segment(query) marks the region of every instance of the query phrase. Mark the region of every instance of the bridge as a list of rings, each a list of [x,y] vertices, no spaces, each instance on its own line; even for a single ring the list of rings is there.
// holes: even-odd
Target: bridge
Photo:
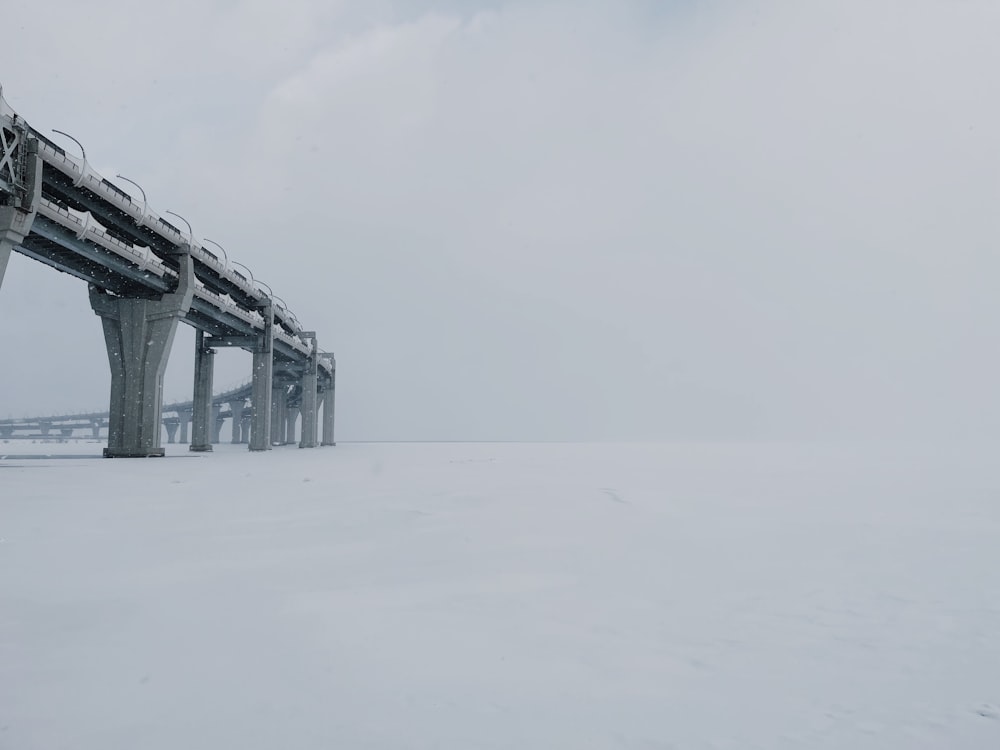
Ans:
[[[191,422],[191,451],[210,451],[225,404],[243,442],[243,426],[248,425],[248,450],[262,452],[287,441],[289,414],[301,414],[301,448],[334,445],[335,356],[320,349],[316,331],[305,331],[283,300],[248,273],[237,271],[224,249],[210,240],[196,241],[189,222],[174,213],[186,226],[186,232],[151,210],[142,188],[119,175],[142,195],[141,199],[98,174],[90,165],[80,144],[81,157],[75,157],[30,125],[7,104],[0,87],[0,286],[12,250],[87,282],[91,307],[101,320],[111,373],[109,412],[27,420],[0,420],[0,437],[37,428],[40,433],[93,428],[96,422],[107,429],[106,457],[148,457],[164,455],[163,431],[182,427],[182,443]],[[196,328],[193,399],[183,404],[163,405],[163,376],[179,322]],[[252,353],[251,379],[237,392],[213,395],[213,357],[219,347],[238,347]],[[203,245],[206,241],[222,252],[223,259]]]
[[[0,419],[0,440],[64,440],[84,437],[96,440],[106,436],[110,421],[110,413],[105,411],[52,416]],[[212,397],[211,444],[220,444],[222,429],[228,420],[231,425],[231,443],[236,444],[249,444],[252,413],[248,403],[252,395],[252,380],[217,393]],[[279,398],[272,398],[271,445],[286,445],[296,443],[297,428],[301,409],[301,387],[297,385],[283,386],[278,385]],[[162,408],[162,424],[166,431],[168,443],[189,444],[188,437],[194,411],[194,402],[190,400],[165,404]],[[333,444],[332,435],[323,434],[324,444]]]

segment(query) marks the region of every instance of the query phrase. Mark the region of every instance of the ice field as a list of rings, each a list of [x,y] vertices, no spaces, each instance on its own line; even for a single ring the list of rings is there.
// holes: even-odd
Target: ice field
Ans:
[[[323,748],[523,748],[987,750],[1000,742],[1000,446],[858,446],[755,444],[347,444],[315,450],[280,448],[263,457],[223,444],[211,455],[190,456],[176,445],[165,459],[37,458],[25,454],[99,454],[100,444],[10,444],[0,462],[0,748],[7,750],[129,750]]]

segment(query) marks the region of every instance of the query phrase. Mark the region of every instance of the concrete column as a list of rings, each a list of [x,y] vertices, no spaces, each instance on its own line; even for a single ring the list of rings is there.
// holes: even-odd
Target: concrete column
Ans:
[[[51,428],[51,424],[47,422],[42,422],[38,425],[42,436],[44,437],[48,436]]]
[[[245,409],[240,424],[240,444],[249,444],[253,420],[253,413],[252,409]]]
[[[178,410],[178,415],[180,422],[180,435],[179,442],[186,445],[189,441],[188,435],[189,427],[193,417],[193,409],[185,409],[183,410]]]
[[[111,389],[108,445],[104,452],[105,457],[144,457],[165,455],[161,443],[162,381],[178,321],[190,308],[194,290],[193,260],[188,252],[179,256],[178,286],[175,292],[163,295],[161,299],[133,299],[114,297],[94,286],[90,287],[91,308],[101,317],[111,372]]]
[[[2,284],[3,280],[8,263],[13,243],[0,239],[0,287]],[[3,217],[0,217],[0,222],[3,222]],[[4,207],[0,207],[0,211],[2,211]]]
[[[73,433],[73,428],[61,428],[60,430],[62,438],[68,438],[72,437]]]
[[[205,332],[198,330],[196,337],[196,346],[193,405],[192,440],[189,450],[197,452],[205,452],[212,451],[210,430],[212,425],[212,393],[214,362],[214,350],[205,345]]]
[[[334,428],[335,426],[334,420],[335,408],[335,379],[336,373],[335,368],[330,377],[329,381],[326,385],[323,394],[323,416],[322,445],[327,446],[335,446]]]
[[[225,422],[225,417],[221,415],[222,405],[220,404],[213,404],[212,409],[212,444],[219,444],[221,439],[221,432]]]
[[[287,384],[281,383],[272,388],[272,404],[274,410],[272,414],[271,436],[273,444],[278,445],[284,444],[287,427],[288,397]]]
[[[271,409],[270,432],[270,441],[272,446],[279,442],[278,435],[279,427],[283,422],[279,416],[279,402],[282,396],[281,389],[276,383],[272,388]]]
[[[251,407],[252,411],[252,421],[250,427],[249,450],[255,451],[271,450],[273,440],[272,431],[274,386],[273,377],[273,305],[269,302],[261,311],[264,321],[264,330],[259,336],[253,351]]]
[[[13,435],[14,429],[13,427],[0,427],[0,437],[5,439],[9,438]]]
[[[299,448],[314,448],[319,446],[318,434],[319,430],[319,394],[316,374],[311,375],[307,373],[303,379],[303,392],[301,412],[302,418],[301,432]]]
[[[286,409],[286,431],[284,443],[290,445],[296,443],[296,430],[300,409],[298,406],[293,406],[289,405]]]
[[[318,358],[319,354],[317,340],[315,334],[310,335],[312,350],[302,377],[302,398],[301,402],[302,422],[300,448],[315,448],[318,444]]]
[[[42,161],[37,154],[37,140],[28,138],[26,126],[20,123],[13,126],[13,138],[9,143],[4,139],[0,139],[0,162],[11,164],[11,178],[16,188],[20,188],[20,194],[12,197],[5,203],[0,205],[0,285],[1,287],[12,248],[20,245],[30,232],[37,211],[42,185]],[[22,174],[20,167],[22,163],[20,149],[25,149],[27,158],[23,160],[24,169]],[[5,151],[9,146],[10,152]]]
[[[174,444],[176,442],[176,438],[180,422],[174,418],[169,420],[164,420],[164,425],[166,429],[168,438],[167,442],[170,444]]]
[[[95,420],[91,424],[92,434],[92,438],[96,440],[100,438],[100,430],[102,425],[100,421]]]
[[[232,429],[231,444],[240,444],[242,442],[242,433],[243,415],[245,408],[245,400],[229,401],[229,405],[232,415]]]
[[[0,240],[0,287],[2,284],[3,280],[8,263],[13,243],[4,240]],[[0,221],[4,221],[2,217],[0,217]]]

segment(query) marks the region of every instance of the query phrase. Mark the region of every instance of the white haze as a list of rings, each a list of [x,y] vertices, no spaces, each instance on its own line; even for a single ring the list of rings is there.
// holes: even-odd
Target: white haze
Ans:
[[[1000,196],[999,4],[990,0],[892,0],[828,2],[613,2],[375,3],[293,0],[281,4],[190,1],[149,5],[106,1],[17,3],[4,10],[3,92],[11,105],[37,127],[73,132],[106,178],[119,172],[143,184],[155,209],[178,211],[268,283],[338,357],[338,432],[343,439],[583,439],[984,436],[1000,431],[998,200]],[[5,367],[0,368],[0,414],[24,415],[103,407],[110,379],[98,321],[90,311],[84,284],[16,255],[0,292]],[[193,333],[182,326],[167,374],[167,398],[190,394]],[[249,354],[220,354],[216,384],[241,380],[249,371]]]

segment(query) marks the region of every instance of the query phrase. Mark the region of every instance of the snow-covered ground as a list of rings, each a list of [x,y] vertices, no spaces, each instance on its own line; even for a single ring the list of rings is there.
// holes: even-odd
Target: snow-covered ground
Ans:
[[[318,450],[278,449],[263,457],[226,444],[208,457],[177,451],[160,460],[0,458],[0,748],[7,750],[130,750],[322,748],[658,748],[956,750],[1000,747],[1000,447],[593,444],[346,444]],[[98,453],[101,446],[7,443],[0,453]]]

